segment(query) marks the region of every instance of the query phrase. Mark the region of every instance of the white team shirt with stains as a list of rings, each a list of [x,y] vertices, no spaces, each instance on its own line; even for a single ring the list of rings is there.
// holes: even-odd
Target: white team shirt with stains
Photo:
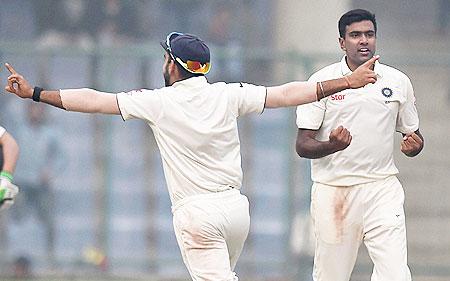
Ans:
[[[411,133],[419,129],[419,120],[412,86],[409,78],[398,70],[383,64],[376,62],[374,69],[377,75],[377,83],[369,84],[362,88],[345,90],[314,103],[297,106],[297,128],[305,129],[318,130],[317,139],[321,141],[328,141],[330,132],[341,125],[349,130],[352,137],[351,143],[346,149],[318,159],[312,159],[311,176],[314,182],[336,186],[350,186],[379,180],[398,173],[393,157],[394,141],[395,132]],[[344,57],[341,62],[330,65],[320,70],[311,76],[309,81],[320,81],[339,78],[352,72],[347,65]],[[400,147],[400,143],[394,147]]]

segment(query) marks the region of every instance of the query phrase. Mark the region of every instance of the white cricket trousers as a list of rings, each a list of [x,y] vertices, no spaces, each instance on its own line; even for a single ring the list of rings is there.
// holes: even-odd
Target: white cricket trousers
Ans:
[[[374,266],[370,281],[411,281],[411,275],[407,262],[407,248],[405,219],[403,206],[404,200],[404,191],[398,179],[393,175],[385,179],[374,182],[348,187],[338,187],[314,183],[312,190],[311,211],[316,239],[313,275],[314,281],[349,281],[353,269],[355,264],[360,244],[364,242]]]
[[[239,190],[233,189],[227,191],[193,196],[183,199],[174,206],[173,211],[173,220],[174,228],[178,244],[180,248],[183,260],[191,276],[193,281],[234,281],[239,280],[233,271],[248,234],[250,225],[249,204],[247,197],[241,194]]]

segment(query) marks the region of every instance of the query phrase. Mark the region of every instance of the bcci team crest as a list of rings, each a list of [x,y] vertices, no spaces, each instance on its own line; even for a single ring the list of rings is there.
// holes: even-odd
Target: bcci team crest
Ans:
[[[381,92],[383,95],[384,96],[388,98],[392,96],[393,92],[390,88],[386,87],[382,89]]]

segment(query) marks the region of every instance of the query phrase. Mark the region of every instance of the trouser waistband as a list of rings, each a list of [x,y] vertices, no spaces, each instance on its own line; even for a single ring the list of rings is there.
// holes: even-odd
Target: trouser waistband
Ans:
[[[240,194],[240,190],[236,189],[231,189],[223,191],[219,192],[213,193],[208,193],[196,195],[189,196],[179,200],[174,204],[173,204],[171,208],[173,213],[181,207],[186,204],[192,202],[200,200],[204,200],[221,199],[234,196],[237,194]]]

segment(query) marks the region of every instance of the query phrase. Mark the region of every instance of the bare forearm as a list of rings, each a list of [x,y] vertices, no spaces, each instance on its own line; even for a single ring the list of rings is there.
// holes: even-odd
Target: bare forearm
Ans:
[[[297,139],[296,148],[297,154],[301,157],[310,159],[314,159],[321,158],[328,155],[335,153],[336,151],[335,147],[328,141],[322,142],[324,141],[318,141],[314,139],[308,139],[308,140],[301,142]]]
[[[319,98],[323,98],[334,94],[341,91],[352,88],[351,87],[350,83],[347,79],[349,78],[339,78],[337,79],[329,80],[321,82],[322,88],[320,88],[320,84],[318,83],[320,93],[317,95],[322,97]],[[322,90],[323,88],[323,96],[321,96]]]
[[[303,104],[315,101],[349,88],[359,88],[371,83],[375,83],[377,79],[376,74],[371,68],[379,56],[374,56],[355,70],[351,75],[336,79],[329,80],[316,83],[312,82],[294,82],[274,87],[268,87],[267,92],[266,107],[270,108],[292,106]]]
[[[87,88],[82,88],[80,89],[69,89],[61,90],[60,92],[62,104],[66,110],[72,111],[88,113],[120,114],[117,103],[116,96],[115,94],[108,93],[102,92]]]
[[[82,89],[58,90],[43,90],[40,95],[40,101],[56,107],[70,111],[88,113],[103,113],[100,104],[101,100],[99,99],[99,95],[106,94],[87,88],[80,88]]]
[[[8,83],[5,89],[9,92],[14,94],[21,98],[32,99],[37,102],[43,102],[56,107],[72,111],[92,113],[120,114],[117,102],[116,95],[96,91],[92,89],[85,88],[79,89],[54,91],[56,90],[44,90],[39,87],[32,87],[28,81],[23,76],[16,72],[12,66],[6,63],[5,66],[11,74],[8,78]]]
[[[13,174],[15,169],[18,158],[19,152],[19,147],[17,143],[12,136],[7,133],[6,133],[2,136],[2,140],[1,142],[3,150],[4,163],[1,171],[5,171],[11,174]]]
[[[316,89],[316,82],[291,82],[279,86],[269,87],[267,89],[267,93],[266,108],[273,108],[293,106],[307,103],[312,102],[317,100]]]
[[[40,101],[56,107],[70,111],[86,113],[120,114],[115,94],[102,92],[87,88],[82,88],[78,89],[50,90],[41,91]]]
[[[329,80],[317,83],[315,82],[292,82],[281,85],[267,88],[267,93],[266,108],[273,108],[293,106],[304,104],[316,101],[340,91],[350,88],[350,85],[345,78],[341,78],[337,79]]]
[[[43,90],[41,93],[40,98],[40,102],[43,102],[56,107],[63,109],[67,109],[65,108],[64,108],[61,99],[60,92],[56,90]]]

